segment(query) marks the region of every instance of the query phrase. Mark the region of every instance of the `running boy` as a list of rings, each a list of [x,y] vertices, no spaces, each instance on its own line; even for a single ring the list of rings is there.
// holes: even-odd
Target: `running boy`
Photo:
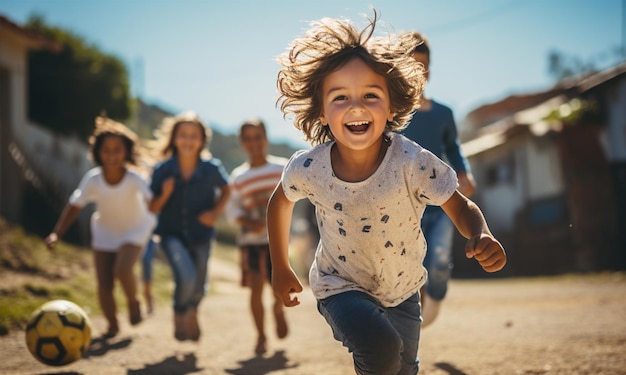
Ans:
[[[302,292],[302,286],[290,265],[288,255],[289,228],[295,201],[307,198],[315,205],[321,239],[310,273],[310,285],[318,303],[318,308],[332,329],[335,337],[352,353],[356,374],[417,374],[419,362],[417,356],[420,327],[419,290],[427,278],[422,262],[425,254],[425,243],[420,227],[421,217],[426,205],[440,205],[467,239],[466,256],[477,260],[487,272],[499,271],[506,262],[505,250],[491,234],[480,210],[475,204],[456,191],[457,181],[453,170],[427,150],[393,131],[405,127],[416,106],[424,84],[423,72],[407,53],[393,53],[394,38],[372,38],[378,16],[375,12],[367,28],[359,31],[348,21],[325,19],[315,22],[304,36],[293,41],[288,51],[278,57],[282,68],[278,75],[279,102],[284,115],[294,115],[295,125],[315,147],[310,150],[297,152],[290,159],[268,205],[268,230],[273,271],[272,286],[287,307],[300,304],[294,293]]]
[[[409,125],[401,132],[408,138],[416,142],[440,158],[445,160],[456,172],[459,185],[458,191],[467,197],[471,197],[476,187],[469,163],[463,154],[461,148],[456,125],[452,111],[449,107],[422,94],[419,104],[419,109],[415,111]],[[427,282],[421,292],[422,328],[432,323],[438,315],[441,303],[446,295],[452,268],[452,249],[454,225],[442,209],[437,206],[428,206],[424,212],[421,223],[422,230],[427,244],[427,250],[424,263],[428,273]],[[422,64],[425,70],[425,78],[428,82],[430,75],[430,47],[428,41],[422,34],[413,31],[404,33],[399,36],[406,49],[416,62]]]
[[[231,197],[227,210],[228,218],[240,227],[238,242],[241,251],[243,275],[247,279],[243,284],[249,286],[251,290],[250,299],[250,307],[257,332],[257,341],[255,347],[256,354],[264,354],[267,350],[267,340],[265,332],[263,297],[264,285],[270,281],[271,271],[271,265],[266,225],[266,211],[269,198],[280,179],[283,169],[287,159],[267,154],[268,142],[265,124],[259,119],[250,119],[242,124],[240,128],[239,139],[241,146],[248,155],[248,160],[233,170],[230,177],[231,191]],[[284,314],[282,303],[278,296],[274,296],[274,302],[272,308],[278,338],[286,337],[288,329]]]

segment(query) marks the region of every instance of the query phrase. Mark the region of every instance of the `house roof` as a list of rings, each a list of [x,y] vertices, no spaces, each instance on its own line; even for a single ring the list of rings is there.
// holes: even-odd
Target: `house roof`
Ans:
[[[549,90],[541,92],[518,95],[511,95],[497,102],[483,105],[473,110],[466,115],[465,121],[473,128],[477,129],[489,124],[496,122],[505,118],[516,112],[535,106],[553,97],[563,93],[565,89],[560,87],[556,87]]]
[[[545,91],[521,95],[512,95],[500,101],[481,106],[470,112],[466,117],[467,123],[474,128],[476,136],[462,143],[463,152],[467,156],[472,156],[502,144],[515,135],[525,132],[539,136],[561,127],[561,123],[550,123],[542,120],[553,110],[573,97],[597,88],[626,73],[626,61],[606,70],[567,80]]]
[[[620,75],[626,73],[626,62],[605,70],[585,75],[581,77],[571,78],[560,82],[556,85],[548,90],[532,93],[517,95],[512,95],[496,102],[483,105],[478,107],[467,114],[465,120],[472,128],[477,129],[486,126],[515,114],[517,112],[537,106],[556,97],[563,95],[576,95],[592,89],[607,82]]]
[[[53,51],[57,51],[60,50],[61,46],[55,42],[45,38],[40,34],[17,24],[5,16],[0,14],[0,30],[4,29],[13,34],[19,37],[27,43],[32,48],[40,48],[49,49]]]

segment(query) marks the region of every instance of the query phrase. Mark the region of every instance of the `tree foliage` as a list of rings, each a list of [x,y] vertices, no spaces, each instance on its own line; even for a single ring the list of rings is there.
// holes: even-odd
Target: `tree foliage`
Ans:
[[[568,56],[561,52],[556,50],[549,51],[548,60],[548,69],[549,73],[556,81],[560,81],[564,79],[575,77],[579,75],[591,73],[597,70],[592,62],[584,63],[579,57]]]
[[[561,51],[554,49],[548,52],[548,74],[557,81],[565,80],[570,78],[574,78],[596,73],[607,67],[623,63],[626,55],[626,50],[620,47],[616,47],[602,53],[584,60],[578,56],[567,54]]]
[[[85,139],[93,130],[95,117],[104,112],[111,118],[122,121],[128,118],[130,114],[129,82],[127,69],[120,59],[102,52],[94,46],[89,45],[80,37],[62,29],[46,25],[42,17],[32,16],[28,22],[29,28],[60,45],[60,51],[40,50],[29,53],[29,118],[61,134],[73,134]]]

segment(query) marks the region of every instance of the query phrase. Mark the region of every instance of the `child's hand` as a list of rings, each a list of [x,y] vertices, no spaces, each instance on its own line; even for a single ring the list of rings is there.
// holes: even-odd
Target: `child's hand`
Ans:
[[[291,307],[299,305],[300,303],[296,295],[292,299],[292,293],[298,293],[302,292],[303,288],[296,275],[292,269],[289,269],[282,271],[274,269],[272,272],[272,287],[275,293],[283,302],[284,306]]]
[[[200,223],[207,227],[213,227],[217,221],[218,218],[215,211],[213,210],[207,210],[199,214],[197,218]]]
[[[251,219],[247,221],[246,229],[253,233],[261,233],[266,230],[266,221],[262,219]]]
[[[55,232],[51,233],[45,238],[45,242],[47,246],[48,250],[53,250],[56,245],[58,241],[58,236]]]
[[[466,257],[476,259],[485,271],[490,272],[495,272],[502,269],[506,263],[506,255],[504,249],[501,244],[490,235],[486,234],[480,234],[482,235],[472,237],[467,241],[465,249]]]

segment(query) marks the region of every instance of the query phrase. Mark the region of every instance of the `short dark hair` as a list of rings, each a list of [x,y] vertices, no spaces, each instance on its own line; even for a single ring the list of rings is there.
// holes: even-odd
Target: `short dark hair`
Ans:
[[[427,55],[430,56],[430,49],[427,41],[425,39],[424,42],[416,46],[413,51],[415,53],[422,53]]]
[[[251,127],[258,128],[262,130],[265,136],[267,136],[267,133],[265,124],[261,119],[257,118],[251,118],[253,119],[249,119],[242,123],[240,127],[239,134],[239,138],[241,139],[243,135],[244,129],[247,127]]]
[[[410,31],[408,32],[400,33],[398,37],[400,44],[400,48],[411,54],[414,53],[424,53],[430,57],[430,48],[428,40],[424,35],[418,32],[414,31]]]

